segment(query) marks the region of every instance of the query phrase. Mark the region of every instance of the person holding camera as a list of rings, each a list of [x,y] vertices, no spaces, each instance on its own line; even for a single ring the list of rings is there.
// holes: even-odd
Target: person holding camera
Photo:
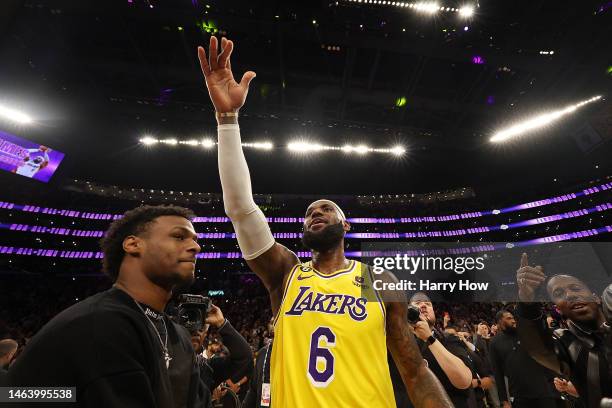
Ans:
[[[211,393],[222,383],[229,379],[240,387],[247,381],[242,379],[245,371],[251,370],[252,362],[251,349],[244,338],[231,324],[224,316],[220,308],[215,305],[211,304],[203,325],[194,327],[190,324],[185,324],[191,330],[191,341],[195,351],[202,381]],[[208,354],[204,347],[209,327],[214,328],[229,352],[229,356],[219,356],[213,353]]]
[[[430,299],[424,292],[417,292],[412,296],[408,313],[408,319],[414,328],[414,334],[422,355],[430,369],[438,379],[447,393],[456,408],[468,407],[469,389],[472,384],[472,362],[464,346],[456,336],[448,337],[434,327],[435,319],[435,313]],[[394,387],[397,406],[402,408],[411,406],[405,394],[400,387]],[[391,376],[395,385],[397,382],[397,374],[395,366],[390,359],[389,363]]]
[[[599,408],[603,397],[612,397],[612,376],[609,359],[611,343],[606,341],[609,324],[604,313],[606,302],[596,295],[586,284],[576,277],[568,275],[556,275],[547,280],[546,290],[550,299],[556,306],[565,320],[568,328],[552,330],[548,328],[540,303],[535,302],[535,292],[547,278],[542,267],[529,265],[528,255],[523,253],[520,266],[516,274],[520,302],[517,309],[519,317],[518,333],[521,341],[532,358],[542,365],[570,380],[585,405],[590,408]]]
[[[190,210],[175,206],[142,206],[127,212],[111,224],[101,243],[104,254],[103,268],[115,284],[112,288],[92,296],[68,308],[56,316],[35,335],[9,370],[9,387],[76,387],[76,402],[53,402],[54,407],[76,407],[184,408],[207,407],[211,399],[205,392],[188,331],[170,319],[164,311],[176,287],[188,285],[194,280],[196,257],[201,250],[191,219],[195,216]]]

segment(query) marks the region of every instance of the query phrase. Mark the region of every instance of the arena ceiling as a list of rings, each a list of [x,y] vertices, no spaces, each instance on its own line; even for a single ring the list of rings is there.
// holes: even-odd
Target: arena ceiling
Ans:
[[[145,134],[184,140],[216,135],[213,113],[197,63],[196,46],[207,43],[210,33],[224,34],[236,42],[233,66],[236,77],[249,68],[257,72],[241,121],[244,141],[271,140],[278,148],[269,152],[249,151],[247,155],[257,192],[362,194],[376,192],[422,192],[461,186],[508,191],[591,179],[612,173],[611,103],[612,61],[610,2],[562,1],[481,1],[470,19],[445,10],[431,15],[389,2],[313,1],[276,1],[124,0],[120,1],[4,0],[0,28],[0,101],[26,109],[37,120],[33,126],[18,126],[0,122],[1,129],[53,147],[68,155],[52,182],[59,184],[66,178],[88,179],[109,184],[219,192],[215,152],[184,146],[143,146],[137,141]],[[526,139],[500,146],[488,142],[495,130],[535,113],[571,104],[601,94],[605,99]],[[332,145],[366,143],[373,147],[403,144],[408,152],[400,159],[383,155],[345,155],[338,151],[299,157],[283,149],[287,142],[302,138]],[[441,6],[462,8],[463,2],[438,0]],[[2,176],[2,182],[30,182]]]

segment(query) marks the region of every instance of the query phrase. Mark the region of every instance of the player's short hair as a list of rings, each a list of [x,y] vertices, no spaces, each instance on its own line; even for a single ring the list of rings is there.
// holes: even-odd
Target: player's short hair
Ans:
[[[124,258],[125,252],[123,248],[123,242],[125,238],[131,235],[138,235],[144,233],[152,222],[157,218],[163,216],[178,216],[190,220],[195,217],[194,213],[190,210],[183,207],[171,205],[162,205],[156,206],[144,205],[128,211],[124,213],[123,217],[112,222],[104,236],[100,241],[100,245],[104,255],[102,265],[104,274],[105,272],[114,283],[118,276],[120,266]]]

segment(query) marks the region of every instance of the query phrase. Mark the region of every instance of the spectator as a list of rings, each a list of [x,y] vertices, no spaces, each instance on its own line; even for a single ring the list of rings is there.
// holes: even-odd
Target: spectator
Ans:
[[[432,304],[428,296],[421,291],[412,296],[411,303],[421,310],[421,320],[414,325],[414,332],[421,352],[429,367],[445,389],[456,408],[468,407],[469,391],[472,380],[471,361],[465,347],[457,337],[447,338],[433,326],[436,320]],[[394,387],[398,407],[408,406],[409,400],[401,387]],[[391,359],[389,359],[391,376],[393,384],[401,384],[396,368]]]
[[[200,371],[200,376],[204,384],[211,393],[223,382],[229,378],[239,378],[238,383],[242,380],[240,376],[242,372],[252,367],[251,352],[248,344],[225,317],[219,307],[212,305],[206,319],[206,323],[202,329],[193,333],[191,337],[192,344],[197,355],[197,361]],[[228,356],[222,356],[220,352],[222,348],[221,342],[215,338],[210,339],[207,349],[203,351],[203,344],[210,325],[215,328],[228,350]]]
[[[188,284],[194,280],[195,260],[200,248],[196,241],[197,235],[190,220],[194,216],[188,209],[172,206],[143,206],[127,212],[119,219],[112,223],[101,244],[104,254],[104,270],[115,283],[113,288],[90,297],[68,308],[54,318],[34,336],[9,371],[9,385],[14,386],[38,386],[45,387],[76,386],[76,403],[69,403],[70,407],[87,406],[128,407],[200,407],[207,404],[193,350],[187,331],[166,316],[164,310],[176,286]]]
[[[469,333],[459,331],[455,325],[448,323],[443,333],[448,337],[457,337],[464,345],[472,363],[473,375],[471,387],[473,391],[470,398],[473,398],[473,403],[476,408],[483,408],[487,406],[485,400],[485,391],[488,390],[494,386],[494,384],[492,372],[487,361],[479,356],[475,351],[475,346],[468,341]]]
[[[538,364],[530,357],[519,341],[516,331],[516,322],[511,312],[502,310],[496,316],[498,327],[500,331],[492,340],[490,346],[490,356],[500,401],[504,408],[530,408],[534,407],[543,408],[561,408],[559,396],[552,387],[553,374]],[[506,390],[506,377],[508,381],[508,390]]]
[[[518,312],[521,318],[519,328],[520,336],[526,348],[535,360],[546,367],[570,379],[586,406],[590,408],[599,408],[602,397],[612,397],[612,380],[607,356],[612,345],[606,345],[604,328],[606,320],[601,305],[601,300],[586,284],[576,277],[568,275],[555,275],[549,279],[546,287],[550,300],[556,305],[567,324],[567,329],[559,329],[552,331],[548,326],[542,312],[542,304],[534,303],[535,291],[546,279],[542,268],[529,266],[527,254],[522,254],[521,265],[517,272],[520,302]]]

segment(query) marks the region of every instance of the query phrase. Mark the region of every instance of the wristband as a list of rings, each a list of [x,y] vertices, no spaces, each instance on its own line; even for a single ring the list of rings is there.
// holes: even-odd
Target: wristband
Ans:
[[[429,345],[432,345],[436,340],[436,338],[432,335],[428,337],[427,340],[426,340]]]
[[[239,116],[237,111],[235,112],[215,112],[216,117],[219,118],[231,117],[235,117],[237,118]]]

